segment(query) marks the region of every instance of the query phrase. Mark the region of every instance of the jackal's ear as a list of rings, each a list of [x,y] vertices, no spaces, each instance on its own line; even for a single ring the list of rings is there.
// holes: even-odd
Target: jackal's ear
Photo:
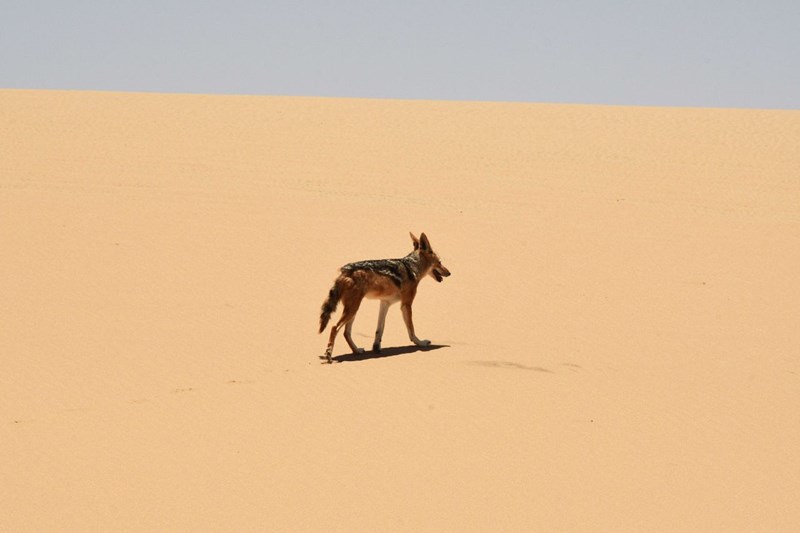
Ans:
[[[419,242],[422,251],[431,251],[431,246],[427,237],[424,232],[422,233],[421,233]]]
[[[414,250],[415,250],[419,249],[420,245],[420,241],[419,240],[414,234],[410,232],[410,236],[413,242]]]

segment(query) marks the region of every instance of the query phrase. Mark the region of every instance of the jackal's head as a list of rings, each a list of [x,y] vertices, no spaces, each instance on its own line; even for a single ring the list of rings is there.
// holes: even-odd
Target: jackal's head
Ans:
[[[418,239],[413,233],[410,233],[414,246],[414,250],[419,250],[420,262],[423,270],[422,275],[429,274],[438,282],[442,282],[443,278],[451,275],[450,271],[443,265],[438,255],[434,252],[426,235],[423,232]]]

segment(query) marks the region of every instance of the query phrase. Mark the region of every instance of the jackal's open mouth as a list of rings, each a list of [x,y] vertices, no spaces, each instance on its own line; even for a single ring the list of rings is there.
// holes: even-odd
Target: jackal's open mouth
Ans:
[[[437,282],[442,282],[443,278],[442,273],[441,275],[438,271],[434,269],[432,272]]]

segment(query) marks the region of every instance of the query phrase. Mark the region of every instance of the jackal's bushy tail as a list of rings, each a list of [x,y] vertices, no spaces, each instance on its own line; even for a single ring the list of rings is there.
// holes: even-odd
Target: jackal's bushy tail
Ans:
[[[328,298],[323,304],[321,308],[320,325],[319,333],[322,333],[325,329],[330,319],[331,314],[336,311],[337,306],[341,295],[339,284],[339,280],[337,280],[329,292]]]

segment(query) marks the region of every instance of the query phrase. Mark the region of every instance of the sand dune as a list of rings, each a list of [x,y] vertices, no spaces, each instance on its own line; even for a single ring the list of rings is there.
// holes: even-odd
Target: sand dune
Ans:
[[[0,91],[0,531],[87,530],[209,530],[796,531],[800,524],[800,112],[70,92]],[[423,280],[414,308],[417,331],[438,347],[427,351],[410,350],[398,308],[390,310],[384,339],[385,357],[351,357],[340,337],[334,366],[319,364],[326,338],[317,334],[319,307],[341,264],[360,259],[401,256],[411,250],[408,231],[425,231],[453,275],[440,284]],[[378,304],[366,301],[355,323],[354,339],[370,348]]]

